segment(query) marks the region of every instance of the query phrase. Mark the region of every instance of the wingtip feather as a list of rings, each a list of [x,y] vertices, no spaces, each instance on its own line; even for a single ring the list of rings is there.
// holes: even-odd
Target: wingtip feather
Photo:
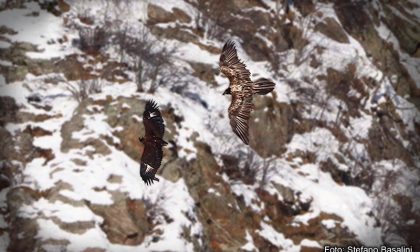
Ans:
[[[155,110],[159,109],[159,107],[155,101],[151,99],[149,99],[148,101],[147,99],[146,105],[146,109]]]

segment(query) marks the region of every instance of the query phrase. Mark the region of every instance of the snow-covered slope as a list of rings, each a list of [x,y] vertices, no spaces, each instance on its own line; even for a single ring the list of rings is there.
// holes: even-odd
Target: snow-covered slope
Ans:
[[[375,23],[376,39],[391,42],[383,51],[398,56],[379,63],[368,44],[345,29],[343,17],[336,12],[337,8],[347,8],[333,3],[302,4],[285,9],[278,1],[227,1],[222,11],[215,1],[206,5],[205,1],[93,1],[30,2],[14,9],[3,2],[0,20],[4,28],[0,32],[0,71],[2,161],[1,165],[0,220],[0,250],[23,251],[242,251],[301,251],[306,248],[318,249],[325,245],[363,244],[367,246],[413,244],[412,232],[420,227],[419,138],[420,113],[416,103],[418,89],[407,93],[401,88],[402,79],[420,84],[419,52],[410,54],[403,50],[399,40],[385,22]],[[126,29],[128,36],[136,37],[146,29],[157,42],[169,48],[176,47],[171,67],[183,73],[180,79],[171,79],[159,86],[154,93],[138,92],[133,61],[129,55],[123,60],[119,48],[111,38],[95,52],[82,50],[79,30],[105,26],[109,34]],[[240,58],[244,59],[254,79],[266,76],[278,83],[273,94],[255,99],[256,108],[252,115],[250,147],[244,146],[231,130],[227,116],[230,97],[221,95],[229,82],[217,72],[220,49],[227,37],[236,40]],[[161,106],[167,127],[165,138],[170,142],[159,173],[160,182],[148,187],[140,180],[138,161],[142,148],[137,139],[143,132],[141,117],[146,99],[153,99]],[[404,6],[393,7],[375,0],[371,9],[400,8],[412,14],[408,22],[420,23],[419,6],[410,11]],[[75,93],[91,79],[97,79],[101,87],[78,101]]]

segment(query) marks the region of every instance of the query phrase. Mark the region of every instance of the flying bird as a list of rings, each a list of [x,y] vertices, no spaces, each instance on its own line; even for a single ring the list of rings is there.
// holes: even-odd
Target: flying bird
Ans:
[[[222,50],[222,53],[219,60],[219,70],[228,78],[230,83],[228,88],[224,91],[223,95],[229,94],[232,96],[230,105],[228,109],[229,120],[233,131],[245,144],[249,145],[248,130],[248,122],[251,112],[254,107],[252,100],[254,94],[264,95],[270,92],[274,89],[275,83],[265,78],[261,78],[255,81],[251,81],[250,77],[250,73],[245,64],[238,58],[236,48],[234,42],[229,40],[225,44]]]
[[[162,139],[164,134],[165,128],[164,122],[160,112],[157,104],[153,100],[149,100],[146,104],[144,113],[143,114],[143,122],[145,130],[145,136],[138,140],[144,145],[144,149],[143,153],[141,157],[140,166],[140,175],[143,181],[148,185],[152,184],[155,181],[159,181],[159,179],[155,177],[157,171],[161,164],[163,154],[162,147],[168,144]]]

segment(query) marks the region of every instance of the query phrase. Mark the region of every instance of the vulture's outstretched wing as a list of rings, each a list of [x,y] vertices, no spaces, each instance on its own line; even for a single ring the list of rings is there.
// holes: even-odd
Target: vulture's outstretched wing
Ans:
[[[144,150],[141,158],[141,162],[146,164],[157,170],[160,166],[163,155],[162,147],[167,143],[160,139],[146,139],[144,142]]]
[[[151,137],[155,136],[161,138],[163,137],[164,133],[164,128],[165,126],[158,106],[154,101],[150,100],[146,103],[144,114],[143,112],[143,122],[145,129],[145,137]]]
[[[253,108],[252,99],[252,82],[248,82],[244,84],[244,88],[242,92],[242,97],[237,97],[234,93],[232,96],[232,100],[230,105],[228,111],[230,122],[231,127],[234,132],[245,144],[249,145],[248,130],[248,121],[250,117],[250,114]]]
[[[144,145],[144,150],[141,159],[140,175],[144,182],[149,185],[154,181],[159,181],[155,176],[156,173],[161,164],[163,153],[162,149],[166,142],[159,138],[146,139],[147,138],[143,141]]]
[[[142,179],[145,183],[146,185],[150,185],[151,184],[155,181],[159,181],[159,179],[155,177],[155,175],[157,171],[157,169],[155,169],[149,166],[142,162],[141,164],[140,171],[140,175]]]
[[[245,144],[249,145],[248,130],[248,123],[251,111],[253,110],[252,98],[254,94],[264,95],[270,92],[274,89],[275,84],[271,81],[265,78],[259,78],[256,82],[252,82],[250,78],[250,73],[245,64],[239,60],[234,42],[229,40],[225,44],[222,50],[222,53],[219,60],[219,69],[229,80],[229,88],[226,89],[223,94],[230,94],[232,98],[228,111],[231,127],[234,132]]]
[[[219,67],[223,67],[221,66],[227,67],[235,72],[236,75],[241,82],[244,81],[250,81],[250,73],[245,64],[239,60],[234,42],[230,40],[225,43],[225,44],[222,50],[222,53],[219,60]]]

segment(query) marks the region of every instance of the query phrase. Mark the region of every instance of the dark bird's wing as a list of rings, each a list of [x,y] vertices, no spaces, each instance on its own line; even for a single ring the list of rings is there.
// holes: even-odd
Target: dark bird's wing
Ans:
[[[165,128],[164,122],[160,113],[158,105],[154,102],[154,101],[150,100],[146,103],[144,114],[143,112],[143,122],[145,129],[145,136],[147,137],[151,137],[155,136],[161,138],[163,137]]]
[[[165,143],[163,140],[157,138],[153,139],[144,141],[144,150],[141,159],[140,175],[147,185],[149,181],[156,180],[155,175],[157,171],[161,164],[163,154],[162,147]]]
[[[225,44],[222,50],[222,53],[219,60],[219,67],[223,66],[227,67],[235,72],[237,77],[239,78],[240,82],[245,81],[250,81],[250,73],[245,64],[239,60],[234,42],[230,40],[225,43]]]
[[[144,145],[144,150],[141,159],[140,175],[143,180],[147,185],[159,180],[155,176],[156,173],[161,164],[163,154],[162,147],[167,144],[162,138],[163,138],[165,127],[163,119],[160,112],[157,104],[154,101],[150,100],[146,103],[144,114],[143,112],[143,122],[145,129],[145,134],[144,138],[139,139]]]
[[[232,94],[232,100],[230,105],[228,111],[230,122],[231,127],[234,132],[245,144],[249,145],[248,132],[248,121],[250,117],[250,114],[253,108],[252,99],[252,82],[248,82],[244,84],[244,88],[242,93],[242,97],[237,97],[237,94]]]
[[[157,139],[154,139],[150,140],[146,140],[144,143],[144,150],[141,158],[141,162],[146,164],[150,166],[155,169],[157,169],[160,167],[163,154],[162,147],[164,144],[163,140]]]
[[[157,169],[155,169],[149,166],[144,163],[141,163],[140,171],[140,175],[142,179],[145,183],[146,185],[150,185],[151,184],[155,181],[159,181],[159,179],[155,177],[155,176]]]

